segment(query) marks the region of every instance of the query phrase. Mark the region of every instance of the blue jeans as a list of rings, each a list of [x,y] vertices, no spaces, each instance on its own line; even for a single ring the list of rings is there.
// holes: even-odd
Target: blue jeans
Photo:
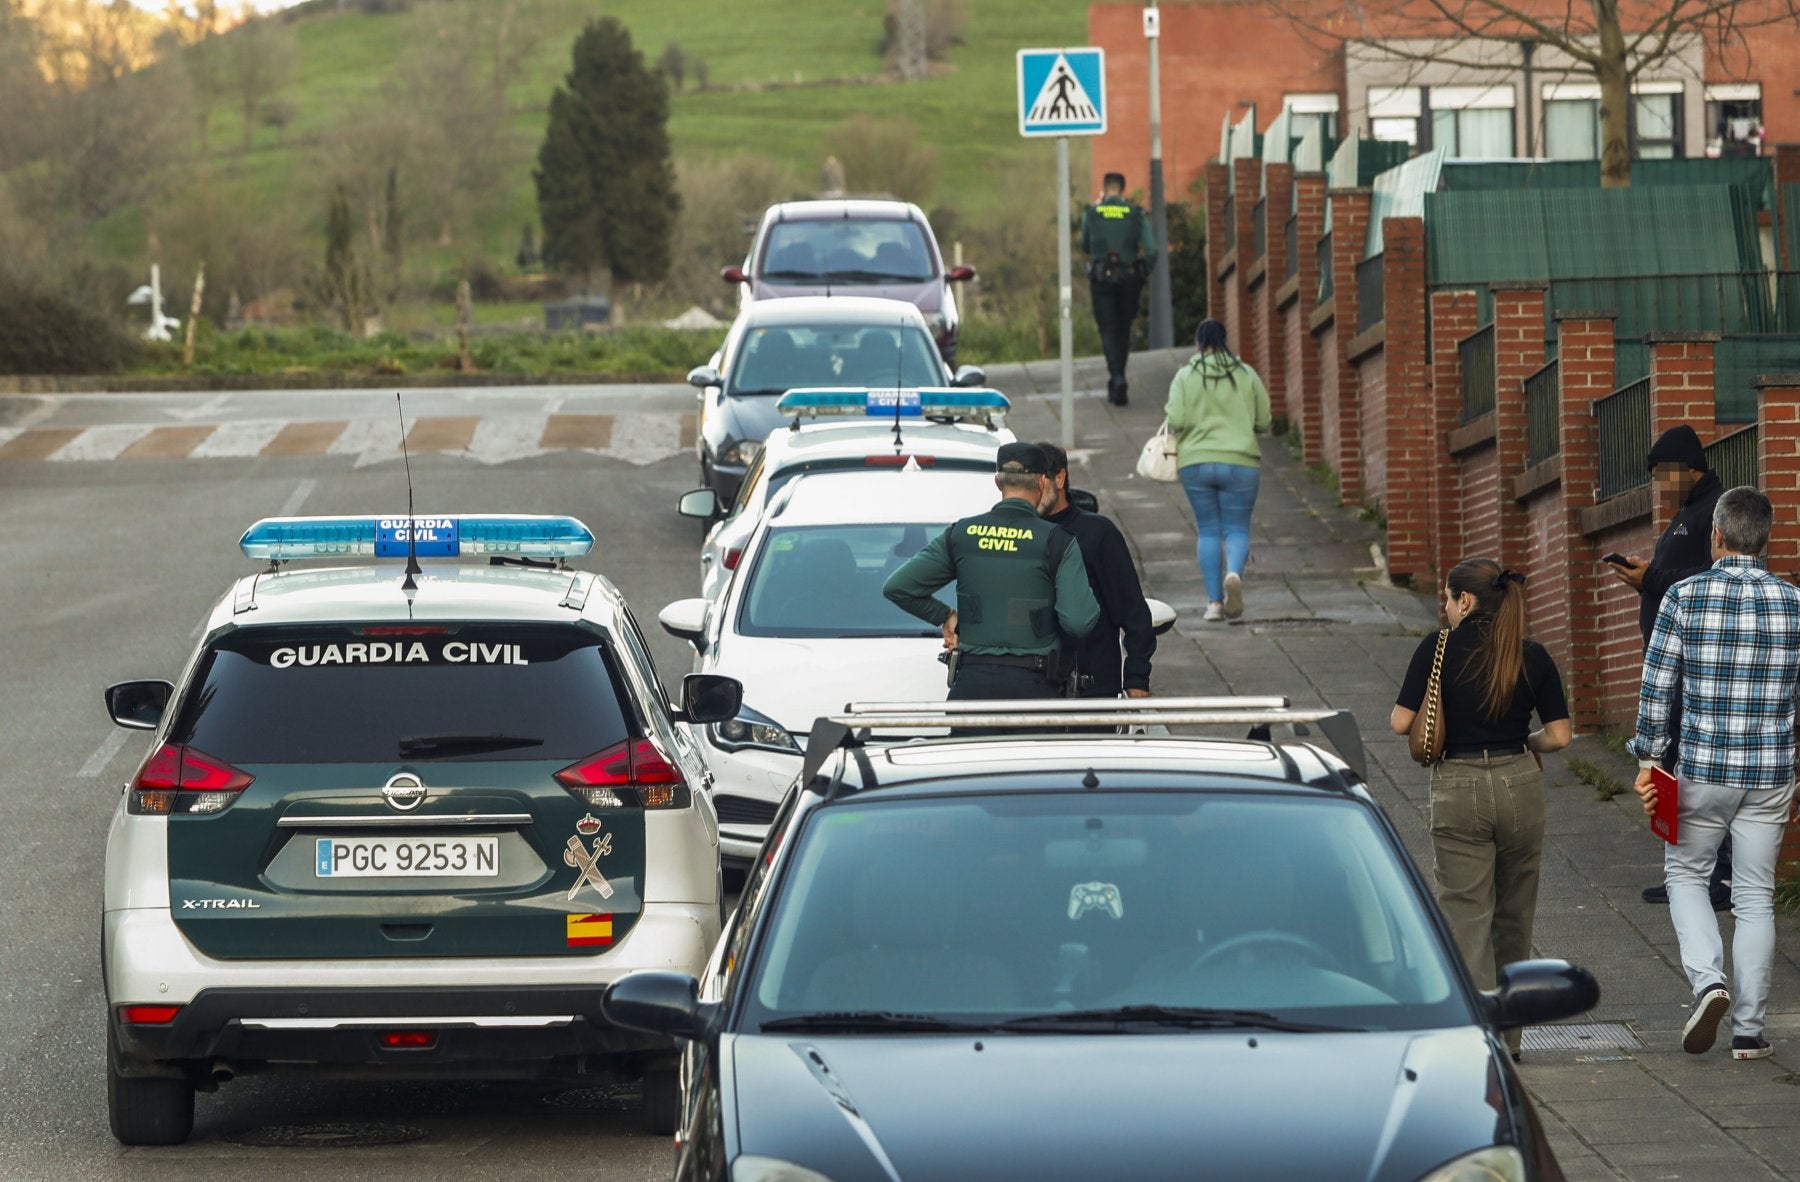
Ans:
[[[1196,519],[1198,533],[1197,556],[1209,601],[1216,602],[1223,600],[1223,578],[1226,571],[1242,575],[1250,549],[1250,519],[1261,481],[1259,466],[1217,463],[1202,463],[1181,467],[1178,473]]]

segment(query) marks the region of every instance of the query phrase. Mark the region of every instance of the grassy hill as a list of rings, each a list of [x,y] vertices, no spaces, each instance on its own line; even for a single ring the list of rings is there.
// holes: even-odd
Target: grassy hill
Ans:
[[[1015,130],[1014,54],[1020,47],[1085,41],[1085,0],[964,0],[964,43],[953,47],[930,80],[905,85],[887,79],[879,48],[885,0],[659,0],[605,6],[590,0],[530,0],[529,15],[545,32],[507,91],[503,150],[481,218],[452,246],[422,244],[439,271],[475,254],[509,267],[522,225],[537,221],[531,170],[550,95],[568,68],[570,42],[585,21],[607,12],[626,22],[640,51],[653,63],[670,41],[708,65],[708,86],[698,91],[692,81],[671,100],[671,132],[678,162],[749,156],[782,167],[799,187],[813,186],[832,128],[851,115],[908,119],[939,156],[939,180],[924,205],[953,207],[963,221],[1001,220],[1016,201],[1022,176],[1041,181],[1046,214],[1050,208],[1051,143],[1022,141]],[[228,99],[216,104],[208,153],[195,172],[227,200],[258,209],[288,209],[312,259],[323,221],[320,145],[395,101],[396,70],[421,43],[442,32],[446,6],[491,4],[498,0],[437,0],[397,12],[339,11],[334,0],[318,0],[289,14],[298,50],[291,81],[280,95],[294,113],[285,129],[257,127],[244,151],[241,118]],[[136,267],[145,256],[145,220],[140,210],[117,213],[96,229],[93,242],[108,260]]]

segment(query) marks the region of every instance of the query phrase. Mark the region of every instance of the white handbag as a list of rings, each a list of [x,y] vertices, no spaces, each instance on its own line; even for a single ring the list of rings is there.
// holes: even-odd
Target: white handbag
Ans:
[[[1167,418],[1144,445],[1137,462],[1136,473],[1143,478],[1161,482],[1174,482],[1179,480],[1176,439],[1171,435]]]

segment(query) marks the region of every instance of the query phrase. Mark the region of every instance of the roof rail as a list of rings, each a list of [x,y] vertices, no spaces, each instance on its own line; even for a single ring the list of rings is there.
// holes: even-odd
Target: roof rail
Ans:
[[[1149,699],[1061,699],[936,702],[849,703],[843,713],[818,718],[808,741],[801,780],[809,782],[836,749],[863,741],[875,730],[917,731],[948,726],[1002,728],[1011,731],[1058,730],[1072,726],[1226,725],[1260,728],[1283,725],[1300,737],[1308,724],[1315,724],[1355,775],[1366,780],[1365,754],[1358,726],[1349,711],[1324,708],[1292,708],[1287,697],[1204,697]],[[1086,735],[1089,740],[1132,742],[1138,735]]]

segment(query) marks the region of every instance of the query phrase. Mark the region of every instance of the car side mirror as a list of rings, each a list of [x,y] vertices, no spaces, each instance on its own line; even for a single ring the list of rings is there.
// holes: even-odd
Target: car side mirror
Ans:
[[[716,1026],[719,1008],[715,1003],[702,1003],[699,999],[699,981],[692,976],[668,971],[644,970],[626,974],[607,987],[601,996],[600,1009],[606,1021],[620,1027],[678,1038],[701,1039],[711,1036]]]
[[[720,272],[720,277],[723,282],[734,284],[741,284],[747,282],[747,277],[741,266],[733,264],[723,267]]]
[[[1560,959],[1534,959],[1505,965],[1499,969],[1499,988],[1481,993],[1489,1023],[1501,1031],[1567,1019],[1591,1010],[1598,1002],[1601,993],[1596,979],[1587,970]]]
[[[1066,491],[1067,498],[1072,505],[1086,512],[1095,513],[1099,512],[1099,500],[1096,494],[1089,491],[1071,488]]]
[[[118,683],[106,688],[105,695],[108,712],[115,724],[128,729],[153,730],[158,726],[173,694],[174,686],[166,680],[139,680]]]
[[[676,601],[664,607],[658,615],[658,622],[668,634],[691,642],[699,649],[703,641],[706,611],[709,605],[707,599],[695,597]]]
[[[1160,600],[1146,598],[1145,602],[1150,612],[1153,634],[1160,636],[1173,628],[1177,617],[1174,607]]]
[[[710,365],[703,365],[690,370],[686,379],[688,384],[694,388],[703,390],[709,387],[722,385],[722,377],[717,369]]]
[[[684,493],[678,500],[678,513],[685,517],[710,520],[718,514],[719,505],[716,492],[709,488],[700,488]]]
[[[964,365],[957,368],[953,377],[953,385],[957,387],[977,387],[984,386],[987,381],[987,376],[982,368],[971,365]]]
[[[689,674],[683,679],[683,721],[699,724],[727,721],[736,717],[742,706],[743,684],[735,678],[712,674]]]
[[[959,264],[952,267],[947,273],[946,277],[949,282],[964,282],[972,280],[976,277],[976,270],[971,266]]]

